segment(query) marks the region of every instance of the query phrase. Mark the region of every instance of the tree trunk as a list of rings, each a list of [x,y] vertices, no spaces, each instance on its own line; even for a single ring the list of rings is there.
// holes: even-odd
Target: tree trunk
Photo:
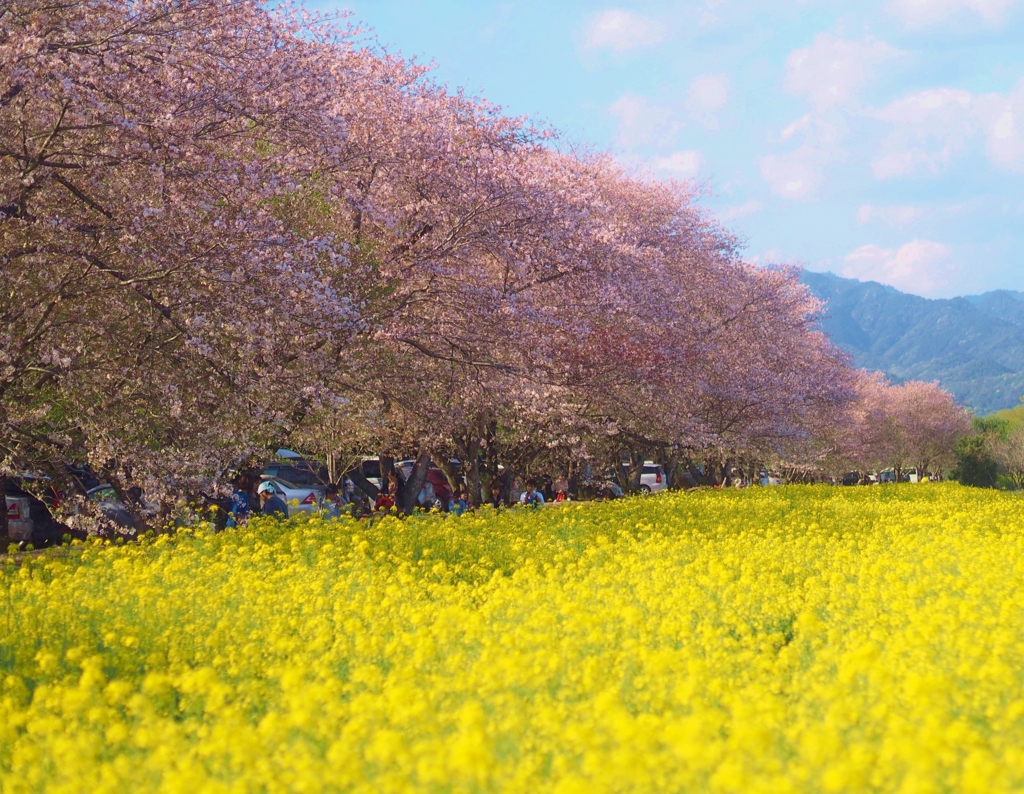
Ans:
[[[328,479],[331,483],[339,483],[337,464],[338,459],[335,454],[329,452],[326,456],[326,463]]]
[[[362,465],[360,461],[347,475],[352,481],[358,490],[362,491],[371,501],[375,501],[380,494],[380,490],[366,479],[362,470]]]
[[[470,505],[476,507],[482,504],[480,468],[480,454],[481,444],[477,433],[473,433],[467,440],[465,448],[459,452],[463,454],[462,463],[462,469],[466,483]]]
[[[488,474],[487,483],[487,493],[486,498],[490,501],[490,492],[496,482],[501,486],[501,501],[507,500],[508,490],[508,481],[510,473],[507,468],[503,475],[499,471],[499,463],[496,436],[497,422],[481,422],[481,427],[484,431],[481,443],[485,453],[485,468]]]
[[[629,458],[627,467],[622,466],[621,451],[615,454],[614,463],[614,477],[626,493],[636,493],[639,489],[644,457],[644,453],[629,446],[626,450]]]
[[[430,464],[430,455],[428,450],[422,448],[410,476],[401,489],[399,495],[398,505],[400,512],[407,515],[411,513],[416,504],[416,499],[426,479]]]
[[[2,495],[2,510],[0,510],[0,553],[6,553],[9,541],[8,512],[6,499],[7,479],[5,475],[0,472],[0,495]]]
[[[398,490],[395,501],[397,506],[403,492],[404,487],[404,483],[401,477],[395,471],[395,463],[394,458],[382,453],[378,453],[378,461],[381,484],[381,492],[388,493],[389,487],[389,476],[397,477],[398,485]]]
[[[630,449],[629,482],[629,492],[636,493],[640,491],[641,479],[644,462],[646,458],[645,451],[638,449]]]
[[[625,493],[629,491],[629,469],[622,466],[621,451],[616,451],[612,459],[612,478],[622,489]]]
[[[666,479],[666,488],[672,490],[680,488],[682,480],[681,475],[681,470],[682,464],[677,452],[674,451],[670,453],[663,453],[661,456],[665,479]]]
[[[436,463],[437,467],[441,470],[445,477],[451,491],[453,495],[456,494],[461,484],[450,461],[445,458],[441,458]]]
[[[725,468],[724,464],[720,463],[720,458],[716,455],[705,458],[705,475],[709,485],[714,486],[720,486],[725,484],[722,478]]]
[[[704,458],[704,467],[706,484],[713,486],[718,486],[724,484],[720,479],[720,475],[724,470],[724,464],[721,463],[721,458],[716,452],[707,452]]]

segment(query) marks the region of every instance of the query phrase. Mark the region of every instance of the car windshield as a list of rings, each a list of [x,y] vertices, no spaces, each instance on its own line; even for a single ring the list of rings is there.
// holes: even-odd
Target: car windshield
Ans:
[[[100,501],[121,502],[114,488],[110,486],[98,488],[90,492],[89,497],[91,501]]]

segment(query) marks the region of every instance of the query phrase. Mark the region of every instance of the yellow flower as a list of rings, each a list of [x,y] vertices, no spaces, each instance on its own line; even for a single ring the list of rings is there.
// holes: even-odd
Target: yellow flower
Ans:
[[[136,546],[86,546],[72,554],[48,554],[0,570],[0,782],[5,790],[237,790],[766,791],[995,791],[1019,789],[1024,761],[1024,501],[1014,495],[934,484],[888,490],[797,487],[669,494],[547,511],[485,511],[453,521],[441,515],[360,520],[302,514],[285,521],[259,520],[216,535],[208,525]]]

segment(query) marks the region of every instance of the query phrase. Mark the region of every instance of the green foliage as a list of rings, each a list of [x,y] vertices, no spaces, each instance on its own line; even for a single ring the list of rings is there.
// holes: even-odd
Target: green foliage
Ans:
[[[1014,407],[1005,409],[989,415],[986,419],[1004,423],[1008,427],[1013,427],[1024,423],[1024,397],[1021,397],[1021,403]]]
[[[975,434],[961,438],[956,447],[956,453],[957,464],[952,477],[962,484],[975,487],[993,488],[997,486],[998,472],[998,465],[989,450],[985,433],[977,431],[978,424],[985,420],[975,420]]]

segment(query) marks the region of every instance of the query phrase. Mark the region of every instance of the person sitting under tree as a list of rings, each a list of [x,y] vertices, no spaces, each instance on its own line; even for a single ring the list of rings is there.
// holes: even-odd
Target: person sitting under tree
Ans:
[[[521,495],[519,500],[521,505],[538,507],[544,505],[545,501],[544,497],[537,488],[538,484],[537,480],[531,478],[526,482],[527,488]]]
[[[326,492],[323,504],[323,508],[328,518],[337,518],[345,513],[352,514],[353,510],[353,506],[350,501],[345,498],[339,485],[334,483],[331,483],[326,486]]]
[[[374,505],[374,511],[387,512],[395,507],[399,491],[398,477],[393,473],[391,473],[387,476],[386,487],[381,489]]]
[[[504,503],[503,498],[503,489],[500,480],[495,479],[490,486],[490,494],[489,503],[493,508],[497,509],[502,507]]]
[[[252,485],[252,476],[247,472],[243,472],[236,477],[232,494],[228,506],[228,515],[226,527],[231,528],[244,524],[251,511],[252,503],[251,497]]]

